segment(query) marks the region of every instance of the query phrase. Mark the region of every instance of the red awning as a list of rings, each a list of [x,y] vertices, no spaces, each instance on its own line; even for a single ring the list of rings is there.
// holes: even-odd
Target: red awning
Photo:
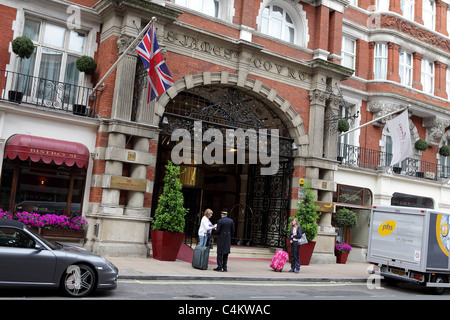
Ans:
[[[41,160],[45,163],[49,164],[53,161],[57,165],[64,163],[68,166],[72,166],[76,164],[79,168],[88,167],[89,159],[89,151],[87,147],[80,143],[59,140],[33,136],[17,134],[12,136],[8,139],[6,144],[4,158],[14,159],[17,157],[23,161],[29,158],[32,162],[37,162]]]

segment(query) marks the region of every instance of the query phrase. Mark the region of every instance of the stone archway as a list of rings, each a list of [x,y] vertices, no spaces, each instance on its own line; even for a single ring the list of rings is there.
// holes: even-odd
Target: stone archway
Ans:
[[[166,105],[179,93],[187,89],[199,86],[218,84],[223,85],[231,85],[250,90],[257,95],[260,100],[271,108],[283,122],[287,127],[291,138],[293,138],[298,148],[296,156],[307,156],[309,140],[305,130],[303,121],[301,117],[295,110],[288,100],[280,96],[276,90],[265,85],[261,81],[241,76],[239,74],[224,71],[220,72],[205,72],[195,75],[188,75],[174,83],[176,84],[170,88],[163,94],[159,98],[155,106],[155,113],[154,124],[158,124],[163,116]]]
[[[166,130],[166,125],[173,129],[185,126],[184,120],[173,120],[172,107],[172,102],[187,93],[199,97],[204,94],[194,93],[204,87],[237,89],[257,100],[274,114],[283,125],[284,131],[289,137],[289,155],[287,156],[281,151],[285,149],[280,145],[280,156],[287,157],[280,166],[280,171],[273,176],[264,178],[254,173],[259,170],[247,168],[238,175],[246,181],[239,184],[241,198],[232,204],[243,204],[243,212],[238,216],[239,224],[243,229],[238,236],[250,240],[249,234],[253,234],[247,225],[254,225],[255,220],[249,223],[246,203],[252,203],[253,209],[251,215],[256,219],[257,225],[256,229],[262,227],[266,230],[251,240],[259,245],[282,246],[285,240],[280,238],[285,226],[283,222],[289,214],[290,201],[290,193],[293,165],[292,158],[302,154],[306,154],[308,139],[301,116],[297,113],[289,102],[278,94],[277,91],[264,85],[261,81],[242,77],[237,74],[231,74],[227,72],[221,72],[216,73],[206,72],[201,74],[185,76],[159,98],[155,106],[155,119],[154,124],[160,124],[161,134],[166,135],[173,131]],[[264,189],[269,189],[274,186],[278,186],[286,192],[276,192],[268,190],[262,195],[249,194],[247,188],[247,181]],[[276,203],[272,206],[257,206],[262,200],[267,201]],[[200,198],[204,199],[203,193],[209,191],[202,186]],[[292,151],[296,154],[291,153],[292,141],[297,145],[297,149]],[[267,237],[275,237],[276,241],[267,241]],[[196,215],[188,218],[192,221],[196,219]],[[192,115],[185,120],[190,123]],[[160,120],[164,115],[164,121]],[[194,207],[198,206],[197,201]],[[269,224],[271,229],[269,234]]]

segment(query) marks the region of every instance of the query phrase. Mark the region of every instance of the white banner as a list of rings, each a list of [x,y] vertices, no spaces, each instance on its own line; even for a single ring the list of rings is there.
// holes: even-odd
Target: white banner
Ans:
[[[386,125],[390,133],[392,141],[393,156],[390,166],[394,165],[402,161],[409,156],[413,155],[413,151],[409,126],[408,110],[406,110],[398,116],[390,120],[386,121]]]

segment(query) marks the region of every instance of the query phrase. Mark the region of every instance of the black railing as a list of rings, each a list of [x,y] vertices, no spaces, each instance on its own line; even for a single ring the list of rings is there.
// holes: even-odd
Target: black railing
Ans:
[[[339,161],[341,165],[376,170],[380,168],[389,166],[392,158],[392,154],[384,152],[356,146],[345,144],[338,144],[337,160]],[[450,178],[450,167],[443,165],[412,158],[407,158],[400,163],[393,166],[392,169],[395,174],[399,174],[407,176],[412,176],[434,180],[441,178]]]
[[[97,114],[96,105],[96,95],[98,91],[94,93],[91,88],[84,87],[73,84],[61,82],[40,77],[35,77],[4,70],[0,70],[1,100],[8,100],[15,103],[23,103],[27,105],[34,105],[40,107],[69,112],[78,115],[93,117]]]

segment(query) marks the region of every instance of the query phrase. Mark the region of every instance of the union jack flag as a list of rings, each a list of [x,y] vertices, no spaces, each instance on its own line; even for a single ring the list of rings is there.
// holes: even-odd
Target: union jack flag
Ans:
[[[160,95],[174,84],[173,79],[168,69],[158,45],[156,35],[152,24],[151,28],[136,48],[137,51],[148,73],[149,84],[148,85],[148,96],[147,103],[154,99]]]

